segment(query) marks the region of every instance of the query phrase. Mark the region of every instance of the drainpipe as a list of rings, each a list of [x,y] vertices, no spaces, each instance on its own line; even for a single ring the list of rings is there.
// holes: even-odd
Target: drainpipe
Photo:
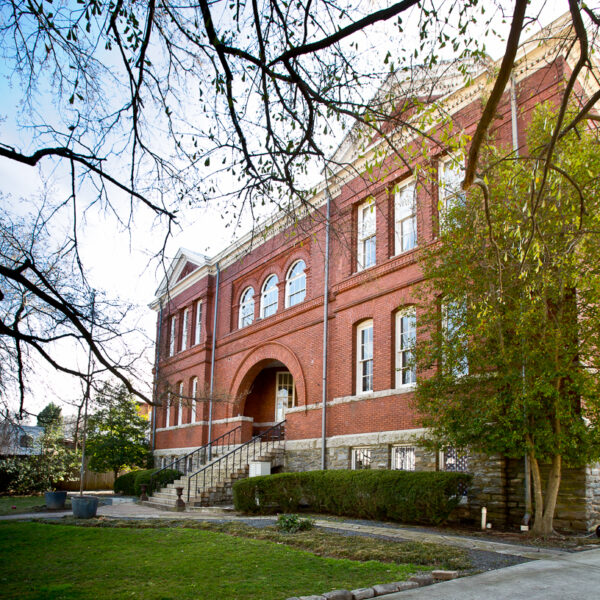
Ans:
[[[327,201],[326,205],[325,248],[324,275],[324,312],[323,335],[323,352],[322,399],[322,441],[321,464],[322,471],[326,469],[326,412],[327,390],[327,353],[328,331],[328,305],[329,287],[328,283],[329,275],[329,248],[330,226],[330,212],[331,196],[328,186],[326,192]]]
[[[160,303],[158,322],[157,340],[156,344],[155,359],[155,367],[154,384],[153,397],[155,404],[152,408],[152,452],[154,452],[156,448],[156,412],[158,401],[159,364],[162,332],[163,308],[162,301],[159,301]]]
[[[212,439],[212,421],[213,401],[214,379],[215,356],[217,327],[218,300],[219,296],[220,268],[217,261],[216,266],[217,273],[216,278],[215,303],[214,308],[213,332],[212,343],[211,360],[210,381],[209,412],[208,435],[208,460],[211,460],[212,450],[210,443]]]
[[[525,513],[523,517],[521,526],[523,530],[527,530],[530,522],[532,513],[531,478],[530,467],[528,453],[524,453],[524,487]],[[513,151],[516,157],[519,157],[518,129],[517,110],[516,81],[513,73],[510,80],[511,123]],[[523,359],[522,368],[522,391],[524,397],[525,389],[525,363]]]

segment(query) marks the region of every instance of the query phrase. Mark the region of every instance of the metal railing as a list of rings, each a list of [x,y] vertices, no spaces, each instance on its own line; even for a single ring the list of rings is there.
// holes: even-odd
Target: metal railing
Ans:
[[[206,465],[188,478],[187,503],[191,497],[191,490],[195,490],[195,496],[219,483],[221,479],[221,472],[228,474],[232,473],[237,469],[242,470],[254,459],[264,453],[283,446],[285,427],[285,420],[284,420],[234,449]]]
[[[150,485],[149,490],[154,491],[154,481],[160,481],[159,474],[170,469],[178,471],[185,475],[204,465],[210,460],[216,446],[227,447],[241,443],[241,433],[242,425],[238,426],[187,454],[176,459],[164,467],[153,473],[150,479]],[[161,481],[161,485],[165,485],[173,482]]]

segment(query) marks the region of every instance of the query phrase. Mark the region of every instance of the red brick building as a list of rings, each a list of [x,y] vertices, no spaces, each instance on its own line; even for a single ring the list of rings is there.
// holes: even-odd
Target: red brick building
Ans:
[[[293,227],[284,215],[277,215],[262,227],[263,236],[246,236],[213,258],[180,249],[152,307],[159,311],[158,392],[166,404],[155,413],[155,455],[159,461],[184,454],[209,441],[233,427],[242,425],[243,440],[285,419],[285,470],[321,469],[323,440],[326,468],[393,468],[416,469],[468,468],[476,473],[471,507],[486,505],[492,522],[518,522],[523,514],[522,467],[499,457],[464,457],[424,451],[414,443],[421,431],[411,403],[416,379],[408,360],[411,341],[419,332],[419,310],[415,291],[422,278],[418,250],[436,239],[442,207],[459,191],[456,185],[462,178],[462,160],[433,143],[421,163],[435,175],[414,177],[414,168],[389,157],[374,178],[365,173],[367,161],[372,160],[378,144],[361,156],[347,139],[338,152],[339,158],[353,166],[333,173],[314,198],[315,212],[302,215]],[[503,96],[493,128],[499,144],[523,146],[532,109],[545,100],[559,101],[571,64],[551,42],[539,44],[535,41],[523,46],[514,70],[514,100],[509,89]],[[490,75],[499,65],[472,65],[478,70],[468,88],[452,67],[438,77],[430,93],[440,107],[439,116],[450,115],[455,131],[473,134],[482,111],[482,97],[490,90]],[[573,486],[566,484],[562,500],[573,509],[561,519],[561,507],[557,514],[558,525],[583,526],[598,515],[598,498],[580,494],[599,473],[591,468],[572,473]],[[328,294],[328,307],[325,303],[326,233],[324,217],[327,192],[331,198]],[[326,432],[322,431],[324,373],[326,377]],[[324,366],[324,336],[325,310],[328,324],[326,370]],[[422,140],[406,139],[405,144],[418,143]],[[212,383],[212,404],[207,400]]]

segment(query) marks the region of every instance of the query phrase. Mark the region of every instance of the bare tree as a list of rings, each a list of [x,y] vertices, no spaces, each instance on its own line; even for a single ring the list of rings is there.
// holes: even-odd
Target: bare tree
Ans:
[[[356,169],[353,163],[359,151],[383,140],[383,151],[409,163],[399,140],[407,133],[432,139],[428,119],[418,119],[437,101],[436,79],[452,68],[468,80],[474,61],[485,59],[481,31],[504,18],[509,22],[504,57],[469,149],[465,188],[477,181],[479,149],[508,82],[523,29],[540,16],[523,0],[486,2],[471,0],[448,3],[438,0],[404,0],[381,7],[335,0],[207,2],[66,0],[6,0],[0,3],[0,44],[3,58],[20,93],[21,122],[30,132],[28,143],[0,138],[0,158],[29,166],[47,165],[68,176],[71,190],[50,207],[41,224],[35,222],[25,237],[10,235],[16,224],[2,221],[4,244],[19,247],[16,254],[4,253],[0,263],[1,315],[0,346],[9,358],[0,376],[16,378],[24,402],[26,354],[36,354],[61,371],[82,377],[82,370],[58,361],[49,346],[64,338],[91,349],[99,369],[106,369],[138,393],[127,375],[131,355],[123,360],[109,350],[124,314],[103,298],[96,334],[90,334],[90,290],[76,249],[82,214],[92,206],[99,206],[126,227],[139,218],[140,210],[149,210],[170,232],[181,206],[217,200],[230,218],[270,201],[281,209],[302,204],[310,211],[315,186],[314,167],[332,172]],[[563,119],[578,76],[597,77],[590,58],[600,20],[600,10],[568,0],[573,30],[562,42],[578,56],[552,142],[545,148],[544,159],[549,165],[556,140],[584,119],[593,118],[598,95],[589,97],[569,123]],[[35,227],[44,229],[58,204],[72,208],[70,243],[47,251],[39,242]],[[55,275],[75,264],[75,281]],[[33,324],[32,299],[42,327]],[[347,144],[332,152],[344,134]],[[15,239],[30,239],[32,244],[15,244]],[[341,151],[350,144],[355,152]]]

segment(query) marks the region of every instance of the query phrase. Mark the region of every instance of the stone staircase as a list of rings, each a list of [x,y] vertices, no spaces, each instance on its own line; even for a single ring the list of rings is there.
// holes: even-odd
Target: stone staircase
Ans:
[[[283,439],[262,441],[263,434],[252,440],[235,448],[213,446],[213,453],[218,452],[212,459],[199,470],[183,476],[152,494],[144,504],[168,510],[176,510],[177,493],[176,487],[183,488],[182,498],[186,504],[186,510],[202,510],[202,507],[227,506],[233,504],[233,494],[232,489],[235,481],[248,477],[251,462],[269,462],[272,468],[283,464],[284,454]]]

